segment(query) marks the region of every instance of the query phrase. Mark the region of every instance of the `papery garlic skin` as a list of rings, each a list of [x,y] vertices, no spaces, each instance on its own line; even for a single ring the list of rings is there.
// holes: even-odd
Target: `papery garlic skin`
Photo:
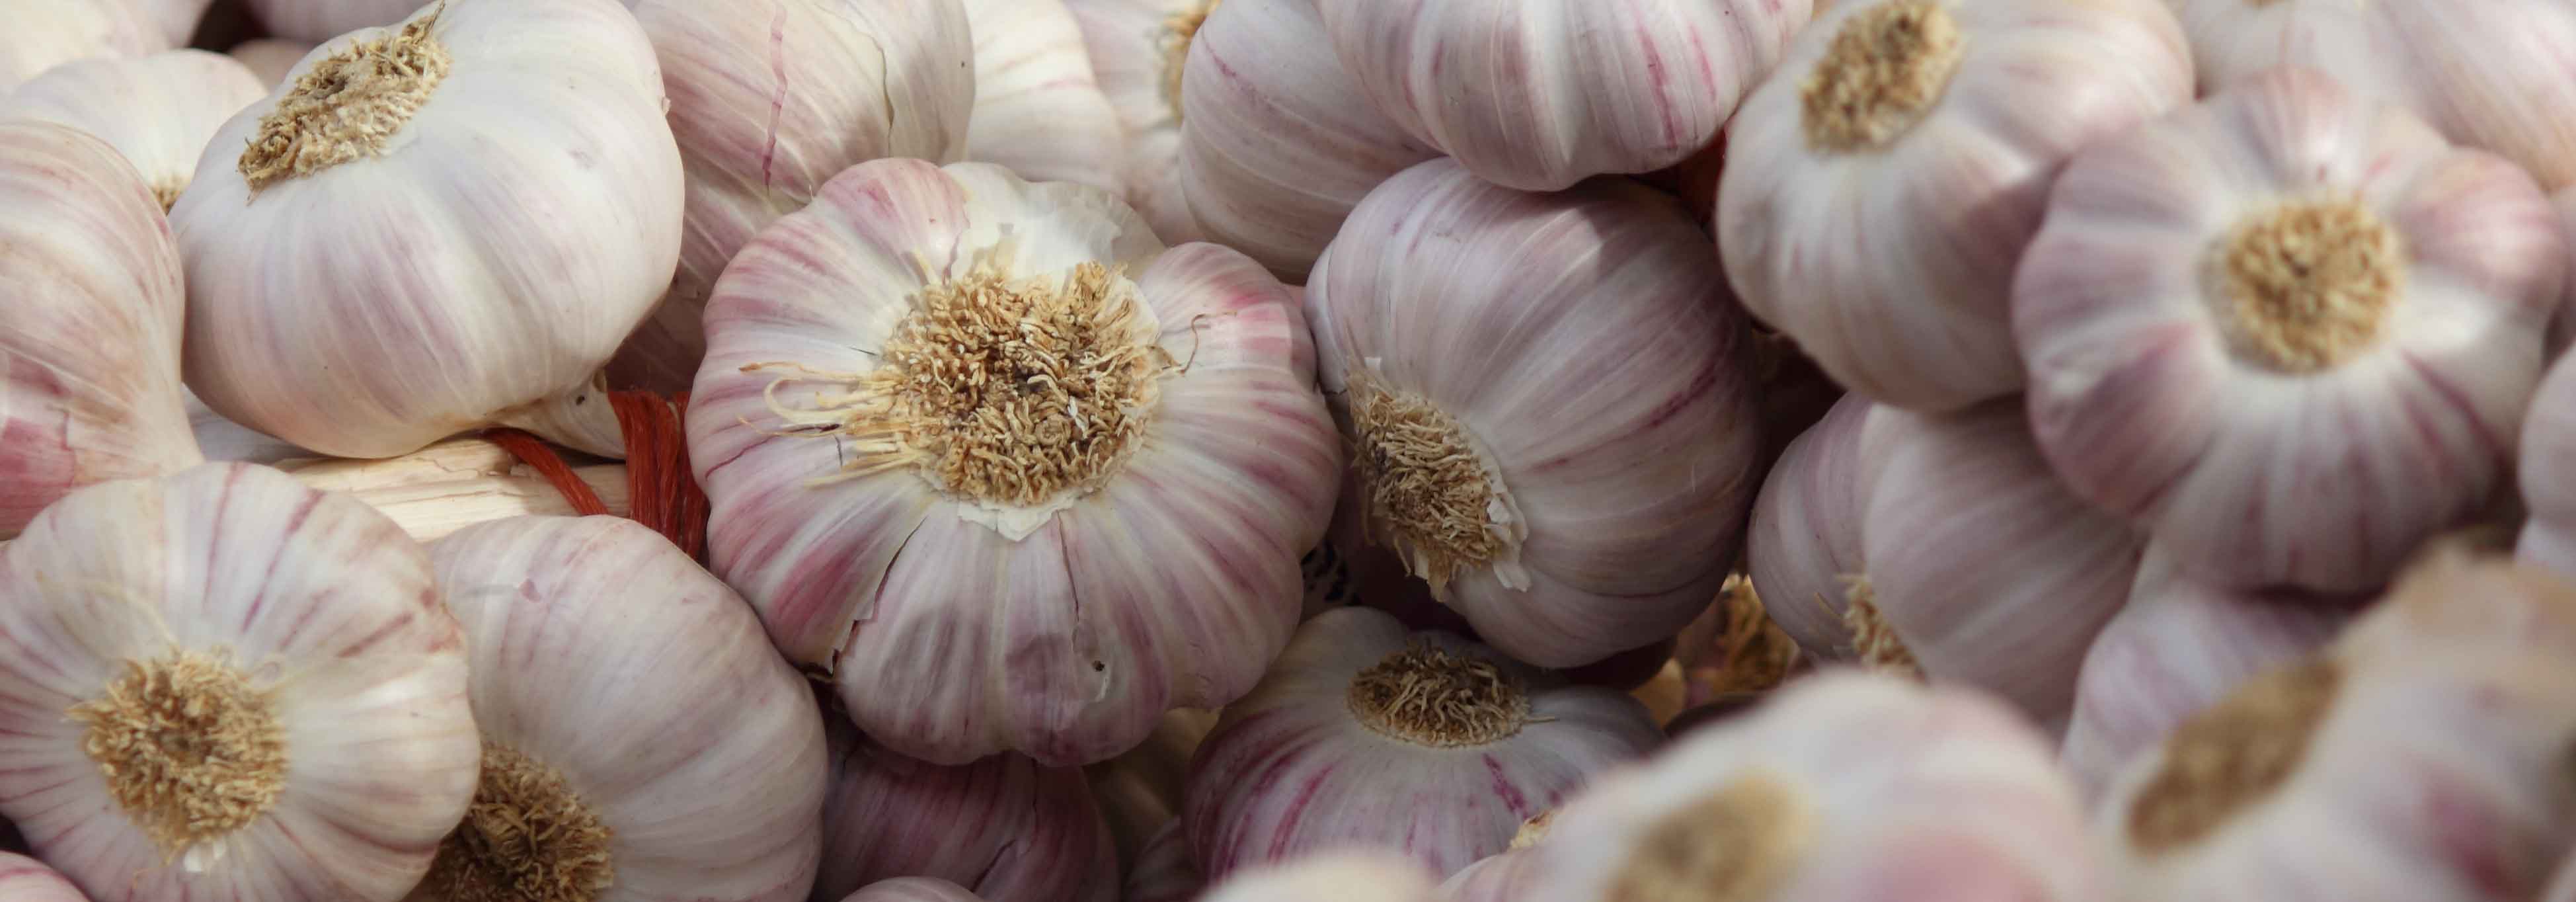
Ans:
[[[185,309],[180,258],[150,188],[116,149],[85,133],[49,122],[0,123],[0,225],[0,356],[0,539],[13,535],[42,509],[77,487],[108,480],[173,472],[202,461],[181,405],[180,344]]]
[[[1336,902],[1431,902],[1434,887],[1419,865],[1377,850],[1355,848],[1311,855],[1288,864],[1251,871],[1215,887],[1200,902],[1313,902],[1330,899]]]
[[[1802,33],[1775,74],[1748,98],[1729,127],[1726,167],[1719,186],[1716,232],[1728,274],[1754,315],[1793,337],[1837,382],[1880,403],[1929,411],[1951,410],[2018,390],[2024,379],[2006,303],[2017,263],[2041,223],[2051,181],[2075,151],[2191,102],[2191,62],[2180,28],[2158,0],[1860,0],[1835,4]]]
[[[1846,394],[1814,425],[1791,442],[1770,469],[1754,503],[1746,538],[1746,566],[1767,614],[1808,653],[1831,659],[1847,659],[1856,654],[1844,618],[1849,578],[1864,574],[1862,530],[1866,510],[1865,467],[1860,440],[1872,403],[1859,394]]]
[[[194,176],[200,157],[224,121],[267,94],[267,86],[240,63],[225,55],[187,48],[134,58],[79,61],[58,66],[0,99],[0,121],[27,119],[50,121],[78,128],[110,143],[138,170],[166,210]]]
[[[356,32],[333,40],[298,65],[292,82],[229,121],[214,138],[170,220],[188,264],[187,382],[209,407],[248,427],[336,457],[386,457],[407,453],[454,433],[496,423],[540,425],[539,408],[582,389],[666,288],[681,240],[681,160],[664,117],[661,72],[642,30],[616,0],[449,0],[420,9],[399,28]],[[329,88],[363,71],[383,73],[357,88]],[[580,449],[615,456],[623,449],[582,441]],[[581,437],[556,431],[546,437],[572,444]]]
[[[383,516],[349,497],[307,489],[278,471],[246,464],[205,464],[159,480],[122,480],[84,488],[46,510],[0,553],[0,728],[13,738],[0,752],[0,812],[23,828],[41,856],[102,902],[172,899],[393,902],[413,887],[474,794],[478,729],[467,702],[465,647],[457,624],[440,603],[427,553]],[[171,737],[154,713],[185,705],[194,713],[184,742],[144,740],[123,746],[117,779],[84,749],[87,738],[137,734]],[[143,787],[222,778],[138,809],[121,802]]]
[[[1151,837],[1132,861],[1120,902],[1194,902],[1206,888],[1206,881],[1194,862],[1183,822],[1177,816]]]
[[[1004,753],[959,766],[935,765],[906,758],[857,733],[838,712],[826,711],[831,749],[830,782],[822,811],[823,864],[813,886],[815,898],[833,899],[894,876],[928,876],[956,882],[989,902],[1113,902],[1120,891],[1119,859],[1080,770],[1039,766],[1023,755]]]
[[[253,15],[273,36],[307,42],[328,42],[349,32],[366,28],[387,26],[401,21],[427,5],[421,0],[242,0]]]
[[[442,594],[462,626],[471,659],[471,699],[485,749],[485,793],[500,779],[527,779],[493,770],[497,746],[555,779],[546,791],[569,794],[589,820],[542,820],[558,830],[519,854],[558,873],[593,875],[606,883],[589,901],[710,900],[717,902],[802,902],[812,887],[822,843],[816,830],[827,778],[823,724],[803,676],[776,655],[753,612],[729,589],[661,535],[629,519],[593,517],[515,517],[468,527],[436,542],[431,550]],[[507,876],[465,875],[482,844],[528,842],[514,835],[533,811],[564,818],[558,810],[508,807],[535,795],[505,797],[488,816],[481,806],[448,841],[420,894],[479,898],[540,889]],[[600,867],[573,856],[605,853]]]
[[[13,88],[60,64],[82,59],[139,55],[169,48],[176,43],[161,35],[157,24],[149,20],[131,0],[12,0],[8,29],[0,29],[0,97],[5,97]]]
[[[1098,84],[1080,25],[1064,0],[962,0],[975,37],[975,100],[963,158],[1000,165],[1033,182],[1064,181],[1090,185],[1115,193],[1124,192],[1125,131],[1122,122]]]
[[[1461,3],[1391,3],[1378,0],[1315,0],[1333,47],[1378,109],[1416,140],[1455,159],[1478,177],[1506,187],[1534,191],[1560,191],[1592,175],[1648,172],[1677,164],[1708,145],[1745,95],[1778,64],[1792,37],[1811,15],[1810,0],[1520,0]]]
[[[1183,195],[1179,170],[1182,111],[1180,89],[1191,42],[1220,0],[1064,0],[1080,25],[1098,85],[1125,127],[1125,158],[1121,170],[1127,199],[1166,243],[1177,243],[1205,239]]]
[[[1631,182],[1605,180],[1547,196],[1488,186],[1445,158],[1409,169],[1370,193],[1317,266],[1307,292],[1323,385],[1356,451],[1363,495],[1420,480],[1447,493],[1438,503],[1370,496],[1366,515],[1370,542],[1393,548],[1442,600],[1464,614],[1484,641],[1522,661],[1549,668],[1581,664],[1673,636],[1715,597],[1752,495],[1759,426],[1751,398],[1746,327],[1699,230],[1675,202]],[[1409,417],[1440,424],[1415,433],[1395,429]]]
[[[230,49],[227,54],[245,66],[267,86],[274,86],[283,83],[294,68],[316,45],[312,43],[279,38],[261,38],[245,42]]]
[[[2409,113],[2360,98],[2313,71],[2279,70],[2079,157],[2061,180],[2013,291],[2014,326],[2030,368],[2029,416],[2051,465],[2077,494],[2149,531],[2183,566],[2219,584],[2354,591],[2382,583],[2417,544],[2476,513],[2500,478],[2541,368],[2542,332],[2558,303],[2567,265],[2556,216],[2530,177],[2496,156],[2452,147]]]
[[[1182,110],[1179,167],[1182,195],[1206,238],[1243,251],[1289,282],[1302,282],[1352,210],[1375,186],[1404,169],[1439,155],[1378,112],[1335,55],[1314,0],[1226,0],[1209,13],[1192,40],[1181,86]]]
[[[1564,685],[1550,676],[1446,633],[1412,633],[1391,616],[1364,607],[1325,612],[1304,625],[1257,689],[1229,706],[1191,764],[1184,816],[1197,863],[1210,878],[1345,846],[1366,846],[1404,853],[1443,877],[1505,849],[1525,821],[1555,806],[1592,776],[1644,755],[1662,736],[1640,703],[1613,689]],[[1408,706],[1414,698],[1455,719],[1433,723]]]
[[[675,393],[689,388],[705,352],[703,317],[708,294],[728,263],[756,233],[780,216],[804,207],[823,183],[851,165],[877,158],[902,157],[947,162],[962,159],[977,93],[974,41],[961,0],[641,0],[634,8],[659,57],[669,98],[669,119],[686,167],[686,220],[679,261],[665,298],[611,362],[613,384]]]
[[[2107,890],[2086,853],[2083,823],[2074,788],[2054,765],[2043,739],[2027,723],[1979,692],[1919,687],[1892,677],[1837,671],[1798,682],[1741,719],[1692,734],[1641,766],[1604,779],[1556,814],[1546,840],[1534,847],[1544,878],[1534,898],[1570,902],[1673,898],[1730,902],[1841,902],[1858,899],[1904,899],[1925,902],[2092,902]]]
[[[1279,284],[1241,253],[1201,243],[1166,249],[1121,201],[1087,185],[1027,183],[992,164],[879,160],[845,170],[805,210],[781,219],[735,258],[708,307],[709,355],[696,383],[688,422],[691,459],[712,503],[709,539],[712,566],[761,610],[774,640],[792,661],[829,667],[856,724],[903,754],[952,765],[1011,748],[1052,766],[1102,761],[1140,743],[1167,709],[1216,707],[1248,691],[1293,628],[1304,590],[1297,560],[1321,538],[1334,497],[1341,450],[1314,382],[1314,354],[1303,319]],[[1090,321],[1032,349],[1096,342],[1086,370],[1125,388],[1077,401],[1031,380],[1019,398],[1054,398],[1067,412],[1004,413],[1010,398],[969,396],[905,374],[974,371],[995,344],[918,338],[969,312],[1035,324],[1001,299],[1003,281],[1018,279],[1030,304],[1098,304]],[[916,412],[950,403],[1058,430],[1040,433],[1004,426],[946,431],[953,418]],[[871,434],[861,418],[900,402],[906,439]]]
[[[0,896],[15,902],[91,902],[72,883],[34,859],[0,851]]]
[[[989,902],[980,896],[945,880],[920,877],[906,877],[881,881],[841,898],[839,902]]]

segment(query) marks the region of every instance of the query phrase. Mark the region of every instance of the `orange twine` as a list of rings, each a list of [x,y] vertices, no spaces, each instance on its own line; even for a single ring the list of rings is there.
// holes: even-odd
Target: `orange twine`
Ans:
[[[689,395],[683,392],[667,400],[650,391],[622,390],[609,393],[610,403],[620,423],[626,450],[626,472],[631,502],[628,517],[659,533],[694,558],[703,558],[709,502],[693,478],[683,425]],[[607,507],[555,449],[530,433],[512,428],[486,430],[485,437],[506,450],[552,485],[580,515],[608,514]]]

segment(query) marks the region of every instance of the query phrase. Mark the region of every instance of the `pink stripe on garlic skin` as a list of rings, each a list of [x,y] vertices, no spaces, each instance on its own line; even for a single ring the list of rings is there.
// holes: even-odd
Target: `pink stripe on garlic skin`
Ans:
[[[1592,175],[1648,172],[1677,164],[1711,143],[1740,100],[1779,62],[1794,33],[1810,18],[1810,0],[1512,0],[1508,2],[1446,3],[1421,0],[1317,0],[1333,45],[1377,107],[1415,139],[1456,159],[1479,177],[1506,187],[1534,191],[1560,191]]]
[[[2014,286],[2015,329],[2031,369],[2029,412],[2048,462],[2078,495],[2147,529],[2182,566],[2217,584],[2353,591],[2381,583],[2425,538],[2474,514],[2501,477],[2541,368],[2542,330],[2559,303],[2568,265],[2556,215],[2531,179],[2499,157],[2453,147],[2409,113],[2355,96],[2316,72],[2280,70],[2079,157],[2055,188],[2046,225]],[[2393,233],[2396,275],[2374,332],[2333,345],[2331,355],[2301,371],[2275,362],[2275,352],[2238,336],[2248,319],[2211,257],[2242,245],[2239,229],[2276,221],[2286,203],[2343,204]]]
[[[1827,660],[1852,658],[1850,629],[1843,622],[1848,578],[1864,573],[1862,534],[1866,500],[1860,438],[1872,404],[1860,394],[1846,394],[1814,425],[1791,442],[1771,468],[1753,506],[1746,544],[1746,566],[1767,614],[1807,652]]]
[[[945,880],[922,877],[905,877],[878,882],[841,898],[838,902],[990,902],[980,896]]]
[[[1176,817],[1153,835],[1131,865],[1121,902],[1194,902],[1206,888],[1206,881],[1193,861],[1183,821]]]
[[[1119,887],[1118,861],[1107,830],[1078,769],[1040,767],[1024,756],[1005,752],[964,766],[940,766],[907,759],[856,733],[837,712],[826,710],[831,747],[830,782],[822,813],[823,859],[813,896],[829,900],[896,876],[927,876],[955,882],[989,902],[1115,902]]]
[[[0,897],[15,902],[91,902],[73,884],[37,860],[20,855],[0,851]]]
[[[2051,183],[2076,151],[2191,102],[2191,62],[2181,29],[2158,0],[1940,0],[1850,0],[1836,4],[1800,33],[1777,72],[1747,99],[1728,128],[1726,165],[1717,195],[1716,233],[1727,271],[1754,315],[1789,335],[1839,383],[1883,404],[1945,412],[2019,390],[2024,380],[2006,303],[2017,263],[2041,225]],[[1838,44],[1887,13],[1911,6],[1938,10],[1956,28],[1958,61],[1925,104],[1884,135],[1841,150],[1817,140],[1820,132],[1841,134],[1819,110],[1873,109],[1859,94],[1835,103],[1801,96],[1829,75],[1859,73],[1874,60],[1890,82],[1905,68],[1884,59],[1843,58]]]
[[[974,101],[963,158],[1002,165],[1030,181],[1073,181],[1117,193],[1125,192],[1125,129],[1097,81],[1081,27],[1064,0],[963,0],[974,38]]]
[[[180,255],[149,186],[113,147],[83,132],[49,122],[0,123],[0,228],[0,539],[14,535],[43,508],[76,488],[103,481],[173,472],[203,461],[182,406],[180,359],[185,304]]]
[[[1230,705],[1193,760],[1183,814],[1197,862],[1210,878],[1348,845],[1398,850],[1444,877],[1507,847],[1524,821],[1555,806],[1591,777],[1641,756],[1662,738],[1642,704],[1614,690],[1564,685],[1550,675],[1500,657],[1492,650],[1440,633],[1412,633],[1383,612],[1357,607],[1326,612],[1307,622],[1255,692]],[[1364,723],[1353,703],[1354,679],[1417,642],[1493,666],[1516,682],[1527,701],[1526,720],[1501,738],[1442,747],[1424,744]]]

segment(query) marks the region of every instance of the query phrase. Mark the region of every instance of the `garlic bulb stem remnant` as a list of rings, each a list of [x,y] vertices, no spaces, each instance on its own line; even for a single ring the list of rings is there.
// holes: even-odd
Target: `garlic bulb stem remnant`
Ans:
[[[1528,575],[1518,565],[1519,549],[1529,529],[1490,458],[1458,419],[1416,393],[1381,386],[1363,370],[1350,376],[1345,401],[1358,447],[1355,462],[1366,498],[1366,521],[1370,538],[1394,548],[1412,574],[1427,581],[1436,597],[1446,598],[1450,581],[1467,567],[1491,568],[1505,588],[1528,589]]]
[[[1964,39],[1959,24],[1942,0],[1891,0],[1872,6],[1839,24],[1817,65],[1798,84],[1800,123],[1809,147],[1820,152],[1849,153],[1881,150],[1915,123],[1944,95],[1962,60]]]
[[[175,50],[140,58],[88,60],[60,65],[0,98],[0,120],[37,119],[73,126],[109,142],[138,170],[166,211],[189,182],[202,151],[225,120],[266,94],[265,86],[244,67],[226,56],[199,50]]]

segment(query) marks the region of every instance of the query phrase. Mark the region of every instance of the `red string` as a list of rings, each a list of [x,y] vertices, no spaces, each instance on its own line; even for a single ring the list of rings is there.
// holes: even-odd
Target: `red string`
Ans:
[[[532,434],[515,428],[497,428],[484,431],[484,437],[505,449],[521,462],[534,470],[561,493],[579,515],[608,514],[609,510],[597,495],[551,447]]]
[[[608,398],[619,420],[627,454],[626,466],[630,503],[628,517],[668,538],[693,558],[702,558],[710,503],[695,481],[687,451],[683,417],[689,398],[684,392],[667,400],[649,391],[611,391]],[[484,434],[554,486],[580,515],[606,514],[610,511],[553,448],[531,434],[516,428],[489,429]]]

